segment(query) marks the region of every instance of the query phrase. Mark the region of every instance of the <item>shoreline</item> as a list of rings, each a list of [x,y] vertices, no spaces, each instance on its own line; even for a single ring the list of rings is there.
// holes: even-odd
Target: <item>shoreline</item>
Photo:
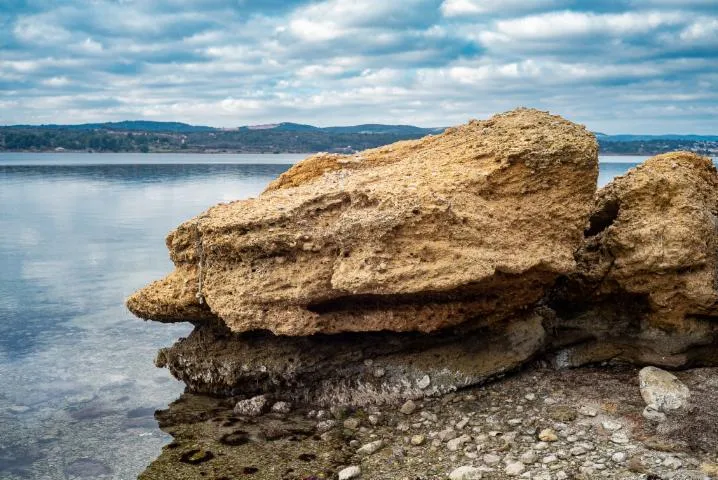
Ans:
[[[333,405],[324,409],[307,404],[283,405],[281,409],[253,416],[232,409],[232,400],[186,393],[166,409],[155,413],[161,429],[173,436],[173,441],[163,448],[161,455],[138,477],[142,480],[171,478],[200,479],[210,474],[215,478],[299,479],[344,478],[338,473],[350,468],[359,470],[362,478],[377,480],[480,478],[485,479],[530,478],[537,480],[612,478],[616,479],[683,478],[711,478],[718,470],[715,448],[718,436],[713,428],[706,433],[695,427],[703,422],[710,426],[715,393],[699,386],[718,381],[718,368],[690,369],[677,374],[693,391],[693,418],[671,425],[651,423],[640,414],[645,406],[638,389],[638,367],[614,364],[555,371],[539,360],[498,380],[443,395],[414,400],[410,406],[392,403],[355,408]],[[475,476],[453,476],[457,469],[471,470]]]
[[[256,152],[252,152],[238,151],[234,152],[222,151],[167,151],[145,152],[108,152],[104,151],[100,152],[95,152],[79,150],[67,150],[61,151],[43,150],[39,151],[23,150],[0,150],[0,155],[7,153],[12,154],[55,154],[59,155],[68,154],[76,154],[125,155],[129,154],[134,155],[154,155],[158,154],[191,155],[311,155],[324,152],[314,151],[306,151]],[[659,155],[667,152],[633,153],[623,153],[599,152],[599,156],[626,157],[649,157]],[[692,152],[701,155],[718,158],[718,154]],[[329,152],[330,153],[344,154],[351,155],[351,153]]]

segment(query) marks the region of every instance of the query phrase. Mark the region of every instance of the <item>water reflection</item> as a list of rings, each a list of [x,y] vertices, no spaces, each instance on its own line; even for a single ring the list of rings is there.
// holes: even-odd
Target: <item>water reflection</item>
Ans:
[[[177,397],[184,387],[151,363],[158,348],[169,345],[189,331],[188,325],[166,325],[138,321],[126,312],[122,302],[133,290],[166,273],[171,267],[162,239],[173,227],[215,203],[254,196],[289,165],[34,165],[10,164],[0,156],[0,317],[1,321],[0,354],[0,478],[133,478],[155,457],[168,438],[158,429],[152,413]]]
[[[40,178],[48,180],[61,180],[76,179],[136,183],[161,183],[167,181],[185,181],[195,179],[216,177],[225,180],[242,180],[258,177],[269,177],[273,178],[288,168],[291,164],[243,164],[239,165],[217,164],[115,164],[93,165],[26,165],[4,164],[0,163],[0,176],[13,176],[27,179]]]

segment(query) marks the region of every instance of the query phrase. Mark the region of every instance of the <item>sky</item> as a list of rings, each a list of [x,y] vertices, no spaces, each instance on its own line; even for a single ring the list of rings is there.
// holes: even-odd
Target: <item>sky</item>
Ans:
[[[393,0],[327,0],[321,1],[231,0],[0,0],[0,124],[76,123],[138,119],[182,122],[223,127],[291,121],[322,126],[368,123],[399,123],[431,127],[453,125],[523,106],[552,111],[603,133],[683,133],[718,134],[718,0]]]

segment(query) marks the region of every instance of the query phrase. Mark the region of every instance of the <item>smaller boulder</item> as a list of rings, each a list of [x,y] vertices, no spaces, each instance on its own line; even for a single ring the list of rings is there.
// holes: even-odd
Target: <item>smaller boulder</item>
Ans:
[[[338,476],[339,480],[348,480],[352,479],[359,478],[361,474],[361,470],[359,466],[350,466],[339,471]]]
[[[286,414],[290,413],[291,409],[291,403],[283,401],[278,401],[272,406],[271,411],[275,413]]]
[[[639,373],[639,382],[641,395],[647,405],[660,412],[667,413],[674,410],[684,409],[688,404],[690,397],[690,390],[674,375],[664,370],[654,367],[649,366],[642,369]]]
[[[661,423],[667,419],[666,414],[656,409],[653,405],[647,405],[642,412],[642,416],[647,420],[654,423]]]
[[[417,406],[414,401],[410,399],[405,402],[401,407],[400,412],[406,415],[410,415],[416,411],[417,407]]]
[[[259,395],[246,400],[242,400],[237,403],[234,408],[234,413],[245,416],[256,417],[261,415],[266,412],[268,405],[268,398],[264,395]]]
[[[366,444],[361,447],[357,450],[357,454],[366,456],[371,455],[375,453],[381,449],[384,445],[383,440],[378,440]]]
[[[544,442],[554,442],[558,440],[558,438],[556,434],[553,429],[548,428],[543,430],[538,434],[539,441],[540,440]]]
[[[449,480],[481,480],[481,472],[478,468],[471,466],[461,466],[452,471],[449,476]]]
[[[521,462],[513,461],[515,462],[509,462],[506,466],[504,471],[507,476],[518,476],[522,474],[525,470],[525,465]]]

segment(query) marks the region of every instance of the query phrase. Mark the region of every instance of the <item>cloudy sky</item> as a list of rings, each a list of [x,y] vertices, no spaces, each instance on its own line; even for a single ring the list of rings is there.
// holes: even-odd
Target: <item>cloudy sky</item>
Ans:
[[[372,122],[446,126],[524,105],[550,110],[605,133],[718,133],[718,2],[714,0],[398,0],[333,0],[315,1],[241,0],[0,0],[0,124],[29,123],[74,123],[131,119],[167,120],[221,126],[291,121],[326,126]]]

